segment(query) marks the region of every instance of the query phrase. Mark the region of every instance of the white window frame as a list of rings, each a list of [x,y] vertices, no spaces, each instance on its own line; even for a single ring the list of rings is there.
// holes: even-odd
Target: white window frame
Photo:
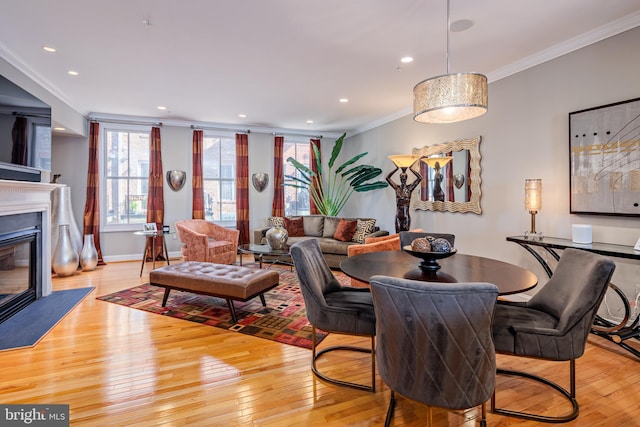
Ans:
[[[204,139],[209,138],[217,138],[230,140],[234,145],[234,162],[232,169],[232,176],[229,178],[222,178],[222,170],[225,165],[221,164],[219,166],[220,173],[220,178],[207,178],[204,174],[205,169],[206,171],[205,160],[203,157],[203,183],[210,182],[227,182],[232,183],[235,193],[232,198],[237,202],[236,164],[235,159],[237,155],[235,152],[235,133],[221,131],[209,130],[210,131],[205,130],[203,133],[203,146],[204,144]],[[237,218],[232,220],[212,220],[211,217],[207,217],[207,199],[205,194],[204,206],[205,210],[205,219],[214,222],[214,223],[227,228],[236,228]],[[204,154],[204,145],[203,147],[203,156]],[[220,190],[222,195],[222,187]]]
[[[286,193],[287,189],[294,190],[294,187],[285,187],[285,216],[293,216],[308,215],[310,211],[299,212],[297,208],[297,199],[303,192],[307,194],[307,197],[309,197],[308,190],[299,189],[295,189],[296,197],[295,195],[296,207],[294,212],[287,212],[287,208]],[[297,145],[305,145],[310,148],[310,141],[311,137],[285,136],[284,139],[284,144],[296,144],[296,154],[297,152]],[[283,157],[283,170],[286,170],[288,163],[287,161],[288,155],[284,154]],[[309,151],[309,158],[306,164],[298,158],[297,160],[304,164],[308,167],[311,168],[310,164],[311,160],[311,151]]]
[[[103,189],[100,193],[100,222],[101,232],[142,231],[143,224],[139,223],[117,224],[109,224],[106,222],[107,214],[107,194],[106,190],[107,186],[106,166],[106,149],[107,151],[106,134],[109,131],[122,132],[145,133],[149,134],[149,140],[151,135],[151,127],[147,126],[115,123],[100,123],[99,166],[100,184],[100,188]]]

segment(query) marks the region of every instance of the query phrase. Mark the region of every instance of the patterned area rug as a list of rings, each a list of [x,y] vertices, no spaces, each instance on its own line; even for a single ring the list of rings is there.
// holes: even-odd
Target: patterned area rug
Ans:
[[[304,348],[311,348],[311,327],[307,320],[303,298],[299,288],[296,274],[288,269],[284,270],[279,267],[273,266],[280,274],[280,285],[264,294],[268,307],[263,307],[258,297],[246,302],[233,301],[239,323],[233,324],[225,299],[185,292],[172,290],[165,307],[161,307],[164,288],[146,284],[99,297],[96,299],[158,314],[195,322]],[[337,279],[344,285],[349,285],[350,279],[340,272],[333,272]],[[325,338],[328,333],[317,331],[318,342]]]

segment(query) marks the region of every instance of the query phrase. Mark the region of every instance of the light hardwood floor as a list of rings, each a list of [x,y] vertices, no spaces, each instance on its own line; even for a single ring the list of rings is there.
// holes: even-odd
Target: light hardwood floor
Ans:
[[[378,377],[376,394],[353,390],[324,383],[314,378],[310,370],[310,351],[186,321],[161,316],[96,300],[98,296],[148,282],[148,270],[139,278],[140,262],[120,262],[101,267],[92,272],[79,272],[68,278],[53,278],[54,290],[91,286],[96,289],[33,348],[0,352],[0,403],[70,404],[72,426],[375,426],[383,424],[390,393]],[[640,426],[640,360],[600,337],[591,336],[584,356],[577,361],[577,394],[581,407],[580,417],[568,426]],[[528,407],[557,414],[564,412],[560,398],[541,391],[538,386],[507,378],[497,378],[498,403]],[[498,365],[543,374],[563,385],[568,385],[568,364],[499,356]],[[341,354],[320,367],[333,375],[367,382],[370,359],[366,356]],[[426,426],[426,407],[399,397],[393,426]],[[478,411],[452,412],[434,409],[434,424],[438,426],[469,426],[477,424]],[[487,413],[489,426],[542,425]],[[367,346],[368,340],[331,334],[321,345],[352,343]]]

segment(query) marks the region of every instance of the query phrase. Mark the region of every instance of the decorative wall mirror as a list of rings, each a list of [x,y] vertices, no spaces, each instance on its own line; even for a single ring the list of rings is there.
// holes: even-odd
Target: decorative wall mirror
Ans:
[[[412,149],[412,155],[421,158],[411,167],[419,172],[422,178],[418,191],[414,192],[412,203],[412,209],[417,210],[443,211],[481,214],[480,200],[481,196],[481,171],[480,162],[481,158],[479,147],[481,140],[480,135],[473,138],[457,140],[436,145]]]

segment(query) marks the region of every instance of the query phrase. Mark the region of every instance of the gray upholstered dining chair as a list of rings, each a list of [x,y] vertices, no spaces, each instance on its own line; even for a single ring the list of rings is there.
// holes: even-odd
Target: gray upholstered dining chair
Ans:
[[[399,232],[401,248],[411,244],[415,239],[420,237],[431,236],[435,238],[442,238],[446,239],[450,243],[452,247],[455,247],[455,234],[441,233],[420,232],[404,231]]]
[[[339,385],[375,392],[375,316],[371,291],[367,288],[342,287],[329,268],[323,256],[317,239],[308,239],[291,245],[290,251],[304,300],[307,318],[312,326],[312,372],[318,377],[326,381]],[[324,354],[336,350],[342,350],[362,352],[371,354],[371,386],[331,378],[319,371],[316,366],[317,359]],[[361,347],[349,346],[332,346],[317,352],[316,328],[328,332],[371,337],[371,349]]]
[[[391,397],[385,423],[388,427],[393,415],[397,394],[428,405],[428,426],[432,421],[432,406],[455,410],[466,409],[481,405],[482,414],[481,425],[486,425],[486,403],[492,396],[495,384],[496,364],[494,347],[491,335],[491,323],[498,294],[497,286],[487,283],[444,283],[426,282],[382,276],[373,276],[370,281],[376,316],[377,356],[379,375],[391,390]]]
[[[571,421],[579,415],[579,407],[575,391],[575,360],[583,355],[591,326],[615,268],[615,263],[606,257],[586,251],[568,248],[563,252],[551,278],[530,300],[524,303],[520,302],[499,301],[496,307],[493,326],[493,336],[497,353],[556,361],[569,361],[570,391],[541,376],[525,372],[503,369],[498,369],[497,373],[522,377],[542,383],[558,391],[572,406],[572,413],[562,416],[550,416],[510,410],[496,407],[496,395],[492,396],[491,408],[494,413],[537,421],[557,423]]]

